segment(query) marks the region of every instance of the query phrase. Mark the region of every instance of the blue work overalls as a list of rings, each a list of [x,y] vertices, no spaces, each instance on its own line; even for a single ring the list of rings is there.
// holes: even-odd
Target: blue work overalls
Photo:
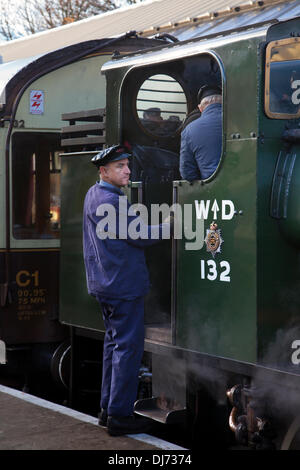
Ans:
[[[182,132],[181,137],[180,160],[180,173],[182,178],[191,181],[199,179],[206,179],[212,175],[216,169],[221,158],[222,146],[222,105],[219,103],[214,103],[207,106],[200,117],[188,124]]]
[[[91,187],[87,193],[84,205],[83,232],[83,244],[88,292],[97,298],[100,304],[106,331],[104,341],[102,387],[101,396],[101,407],[107,410],[108,414],[114,416],[130,416],[133,412],[133,406],[137,396],[138,376],[144,348],[144,297],[149,289],[149,278],[143,249],[159,240],[151,240],[151,227],[147,226],[149,236],[147,240],[141,238],[133,240],[128,235],[126,239],[119,237],[120,228],[118,224],[119,206],[119,197],[124,195],[121,190],[107,183],[101,182]],[[100,239],[97,226],[104,216],[98,207],[108,203],[115,208],[117,219],[114,236],[104,239]],[[128,225],[134,217],[128,216]],[[162,232],[163,223],[159,228],[160,237]]]

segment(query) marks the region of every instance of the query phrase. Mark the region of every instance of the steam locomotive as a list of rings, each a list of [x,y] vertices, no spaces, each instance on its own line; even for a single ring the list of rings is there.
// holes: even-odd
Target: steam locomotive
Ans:
[[[297,201],[299,192],[300,92],[300,75],[299,17],[288,21],[242,28],[233,32],[167,44],[129,54],[117,54],[102,66],[101,73],[106,77],[106,146],[121,143],[131,146],[134,155],[131,171],[131,182],[126,189],[127,199],[150,209],[154,205],[181,208],[181,236],[151,247],[145,251],[153,287],[145,300],[145,350],[152,378],[151,393],[136,400],[136,412],[170,426],[186,426],[198,444],[200,439],[229,446],[233,435],[241,446],[256,448],[293,448],[298,440],[300,336],[299,321],[299,245],[300,221]],[[72,328],[70,400],[78,400],[83,375],[82,364],[99,359],[100,347],[92,350],[91,343],[101,341],[104,330],[97,302],[87,296],[81,244],[82,205],[86,191],[98,178],[89,162],[94,152],[86,150],[79,152],[69,147],[62,156],[62,222],[60,320]],[[185,117],[197,106],[197,93],[201,85],[215,82],[222,88],[223,112],[222,151],[217,169],[209,179],[190,182],[179,179],[180,134]],[[155,121],[146,116],[150,109],[158,115]]]
[[[0,166],[2,225],[0,229],[0,291],[1,295],[0,338],[0,371],[9,365],[25,371],[27,386],[33,375],[41,385],[41,374],[51,374],[67,395],[71,407],[98,406],[101,380],[101,344],[105,332],[98,303],[87,294],[82,248],[82,214],[84,195],[98,177],[90,160],[103,146],[124,143],[131,146],[133,153],[130,184],[126,189],[127,199],[150,209],[154,204],[181,210],[181,236],[149,248],[146,255],[153,287],[145,300],[145,356],[136,411],[167,427],[179,427],[196,447],[199,440],[228,447],[234,442],[254,448],[299,448],[299,387],[300,339],[299,316],[299,211],[298,207],[300,68],[299,34],[300,18],[283,22],[267,22],[205,37],[172,42],[161,39],[143,39],[133,36],[81,43],[38,57],[1,65],[4,86],[1,91]],[[198,89],[212,80],[222,88],[223,110],[222,150],[218,167],[210,179],[191,182],[181,180],[179,172],[180,135],[185,118],[195,108]],[[160,115],[154,122],[146,117],[150,108]]]

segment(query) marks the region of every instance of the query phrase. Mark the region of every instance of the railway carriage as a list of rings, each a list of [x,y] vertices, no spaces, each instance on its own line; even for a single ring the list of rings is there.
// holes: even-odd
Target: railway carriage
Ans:
[[[49,381],[45,387],[45,378],[54,379],[65,385],[68,380],[68,353],[70,345],[68,328],[59,321],[59,265],[61,218],[60,204],[61,154],[63,144],[74,145],[80,137],[86,148],[101,149],[105,140],[105,79],[97,80],[101,66],[110,59],[116,47],[122,51],[133,51],[137,46],[129,33],[118,38],[114,38],[88,41],[59,49],[47,54],[17,60],[0,65],[1,88],[0,109],[0,189],[1,193],[0,260],[0,285],[1,303],[0,326],[0,353],[1,372],[12,371],[26,376],[20,381],[27,390],[43,393],[49,389]],[[61,131],[64,122],[62,118],[63,112],[76,118],[80,114],[81,125],[73,128],[72,138],[68,138],[68,133]],[[141,44],[152,44],[152,40],[140,39]]]

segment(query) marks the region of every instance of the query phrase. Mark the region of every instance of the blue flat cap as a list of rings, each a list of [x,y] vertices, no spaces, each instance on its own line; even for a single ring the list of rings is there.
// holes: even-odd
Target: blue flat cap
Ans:
[[[129,158],[132,156],[130,152],[124,146],[118,145],[114,145],[101,151],[97,154],[91,159],[91,162],[97,166],[97,167],[105,165],[110,162],[117,161],[122,159]]]
[[[199,90],[197,96],[197,103],[200,104],[201,100],[206,97],[209,96],[216,94],[221,95],[222,93],[222,88],[217,85],[203,85]]]

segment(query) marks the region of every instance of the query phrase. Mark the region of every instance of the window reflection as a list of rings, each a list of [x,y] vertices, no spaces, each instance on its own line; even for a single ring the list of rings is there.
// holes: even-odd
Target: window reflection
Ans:
[[[270,111],[275,113],[292,114],[297,114],[299,109],[300,99],[300,61],[286,61],[284,62],[278,62],[271,63],[270,72]]]
[[[137,95],[137,114],[142,124],[147,131],[158,136],[165,136],[174,134],[182,123],[187,113],[187,104],[185,94],[180,84],[173,77],[163,74],[156,74],[144,81]]]
[[[15,133],[13,137],[13,152],[12,157],[13,175],[13,234],[16,239],[50,239],[59,237],[60,223],[60,160],[59,156],[60,140],[59,135],[53,134],[27,133]]]
[[[267,70],[266,77],[266,112],[269,116],[281,119],[289,117],[298,117],[300,113],[300,45],[296,39],[284,39],[282,40],[273,42],[269,44],[267,48],[266,63]]]

